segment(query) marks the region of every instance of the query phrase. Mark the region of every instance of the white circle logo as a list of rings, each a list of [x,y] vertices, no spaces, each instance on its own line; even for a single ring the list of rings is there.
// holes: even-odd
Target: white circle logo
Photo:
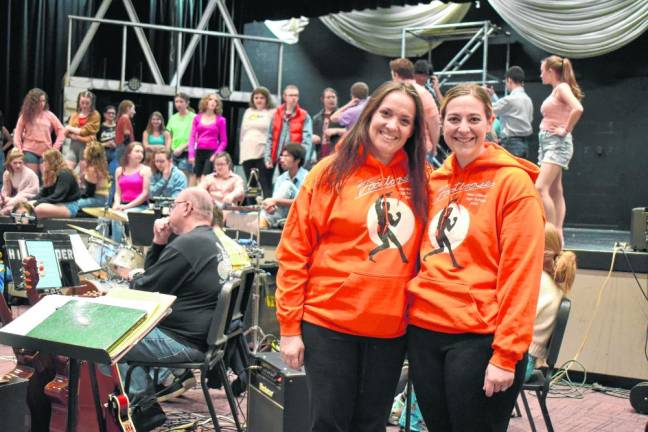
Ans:
[[[371,240],[377,245],[381,245],[388,241],[390,248],[400,247],[392,241],[389,241],[390,231],[402,247],[409,240],[414,230],[414,216],[412,211],[407,204],[397,199],[380,197],[374,203],[370,208],[367,215],[367,226]]]
[[[443,253],[448,253],[448,249],[455,250],[463,241],[467,235],[470,224],[470,215],[466,208],[459,204],[452,202],[445,208],[438,212],[429,224],[428,233],[433,250],[441,248]]]

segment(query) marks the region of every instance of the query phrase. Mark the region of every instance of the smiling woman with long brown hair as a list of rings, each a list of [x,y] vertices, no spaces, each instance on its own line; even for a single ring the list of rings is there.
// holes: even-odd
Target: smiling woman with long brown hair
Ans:
[[[375,91],[356,124],[338,145],[338,150],[318,163],[309,174],[291,207],[277,252],[279,267],[277,278],[277,311],[281,332],[281,353],[288,366],[295,368],[305,365],[310,394],[312,430],[365,432],[384,430],[405,354],[405,330],[406,284],[414,274],[426,210],[423,110],[416,91],[409,85],[389,81]]]

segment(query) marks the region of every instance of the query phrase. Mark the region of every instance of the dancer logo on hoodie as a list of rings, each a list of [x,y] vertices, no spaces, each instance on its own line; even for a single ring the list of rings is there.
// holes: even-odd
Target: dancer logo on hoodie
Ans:
[[[391,194],[387,194],[379,197],[369,209],[367,216],[367,226],[371,240],[379,246],[370,251],[368,259],[375,263],[374,256],[385,249],[392,248],[398,248],[402,263],[408,263],[408,259],[403,250],[403,246],[410,238],[414,230],[414,216],[412,211],[406,203],[397,199],[387,197]]]
[[[455,268],[464,268],[457,261],[453,252],[463,241],[466,237],[470,224],[470,215],[467,209],[453,200],[443,209],[437,213],[429,224],[428,233],[431,242],[432,250],[423,256],[423,261],[431,256],[442,253],[448,253]]]

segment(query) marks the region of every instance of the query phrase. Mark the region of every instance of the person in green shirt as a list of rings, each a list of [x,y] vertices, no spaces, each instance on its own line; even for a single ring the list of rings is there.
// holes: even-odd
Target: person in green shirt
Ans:
[[[187,147],[193,119],[196,114],[189,108],[190,99],[187,94],[180,92],[175,95],[174,102],[177,112],[171,116],[166,129],[171,133],[172,138],[169,149],[173,152],[173,164],[183,171],[188,178],[191,173],[192,169],[188,159]]]

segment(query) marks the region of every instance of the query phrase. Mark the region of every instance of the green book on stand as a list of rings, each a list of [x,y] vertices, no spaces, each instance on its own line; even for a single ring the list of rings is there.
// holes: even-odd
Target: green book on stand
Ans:
[[[144,310],[115,306],[92,302],[71,300],[58,308],[48,317],[26,334],[26,336],[38,339],[95,349],[100,349],[110,353],[112,347],[120,342],[123,337],[134,327],[145,319],[146,314]]]

